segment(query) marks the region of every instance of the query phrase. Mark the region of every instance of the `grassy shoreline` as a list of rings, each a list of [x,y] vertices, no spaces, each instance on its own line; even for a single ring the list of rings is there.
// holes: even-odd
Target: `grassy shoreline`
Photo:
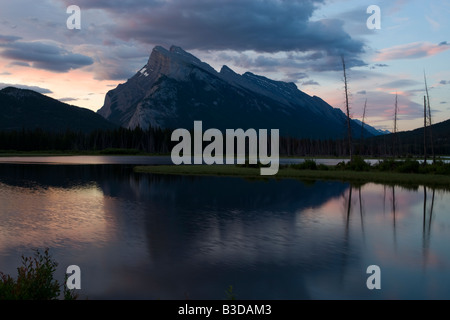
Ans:
[[[412,173],[396,172],[392,170],[379,170],[369,165],[368,170],[354,170],[337,166],[332,166],[318,165],[317,168],[311,169],[309,167],[298,169],[294,165],[286,166],[281,166],[277,175],[273,176],[261,176],[259,168],[230,165],[187,165],[183,166],[167,165],[159,165],[157,166],[138,166],[134,168],[135,172],[160,174],[187,175],[230,176],[258,179],[278,179],[289,178],[312,181],[317,180],[330,180],[348,182],[361,184],[370,182],[375,183],[394,185],[415,186],[423,185],[450,190],[450,174],[443,174],[434,172]],[[136,150],[124,149],[107,149],[99,151],[44,151],[31,151],[23,152],[12,150],[0,150],[0,157],[24,157],[81,156],[156,156],[169,156],[166,154],[152,154],[142,153]],[[311,158],[301,157],[297,159],[303,159],[307,162],[315,162]],[[331,157],[327,159],[334,159],[347,160],[342,158],[333,158]],[[450,171],[450,164],[447,170]]]
[[[260,168],[242,167],[231,165],[184,165],[180,166],[170,165],[161,165],[159,166],[135,166],[134,171],[140,173],[167,174],[173,175],[216,176],[220,176],[239,177],[257,179],[281,179],[290,178],[304,180],[331,180],[361,184],[368,183],[375,183],[392,185],[413,186],[425,185],[431,187],[441,188],[450,190],[450,176],[438,174],[404,173],[390,172],[366,171],[358,171],[334,169],[324,170],[301,170],[290,167],[281,167],[277,175],[273,176],[260,176]]]

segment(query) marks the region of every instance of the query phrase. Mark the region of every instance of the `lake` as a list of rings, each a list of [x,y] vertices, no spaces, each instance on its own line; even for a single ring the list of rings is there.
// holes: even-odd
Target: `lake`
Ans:
[[[33,248],[50,248],[50,253],[59,262],[58,279],[63,279],[67,265],[78,265],[81,269],[81,298],[96,299],[226,299],[225,291],[231,284],[237,299],[450,299],[450,215],[447,206],[450,202],[450,193],[423,187],[412,189],[374,184],[354,185],[333,181],[304,182],[292,179],[248,180],[236,177],[202,177],[141,174],[132,172],[133,164],[143,164],[135,157],[119,163],[99,158],[83,162],[74,158],[58,161],[47,157],[47,162],[2,160],[0,171],[0,271],[14,275],[21,262],[20,255],[33,255]],[[368,277],[367,268],[372,265],[380,266],[381,290],[369,290],[366,285]]]

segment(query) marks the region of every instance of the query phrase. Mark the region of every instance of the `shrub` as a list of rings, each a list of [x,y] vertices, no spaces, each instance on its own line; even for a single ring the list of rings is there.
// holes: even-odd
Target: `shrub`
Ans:
[[[292,168],[300,170],[317,170],[317,165],[315,161],[307,159],[303,162],[298,164],[295,164],[291,165]]]
[[[396,171],[400,173],[419,173],[420,171],[420,163],[417,161],[408,159],[406,160],[398,163],[397,166]]]
[[[357,171],[368,171],[370,168],[371,167],[369,163],[368,163],[360,156],[354,156],[352,160],[346,164],[346,169]]]
[[[345,162],[343,161],[340,162],[335,165],[335,169],[338,170],[345,170],[347,166]]]
[[[380,171],[386,172],[387,171],[394,171],[396,167],[396,163],[395,160],[391,159],[385,159],[387,160],[380,161],[373,167],[376,169]]]
[[[57,300],[61,293],[60,284],[54,277],[54,273],[56,270],[58,263],[52,259],[47,248],[42,254],[39,250],[35,250],[35,257],[24,257],[22,254],[22,266],[17,268],[18,274],[16,280],[9,276],[0,271],[0,300]],[[76,295],[67,289],[64,281],[63,288],[63,293],[64,299],[71,300],[76,299]]]
[[[448,163],[440,162],[440,164],[436,164],[435,166],[436,174],[450,175],[450,164]]]
[[[420,168],[420,172],[423,173],[431,173],[445,175],[449,175],[450,173],[450,164],[446,163],[441,160],[438,160],[431,164],[427,163],[425,166],[421,166]]]

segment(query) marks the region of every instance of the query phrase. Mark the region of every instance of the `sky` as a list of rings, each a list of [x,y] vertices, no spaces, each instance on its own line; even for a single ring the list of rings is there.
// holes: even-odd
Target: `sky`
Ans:
[[[146,64],[153,48],[159,44],[167,48],[173,45],[181,47],[209,64],[219,71],[224,64],[241,74],[248,71],[276,80],[294,82],[299,89],[310,95],[319,96],[334,107],[344,109],[345,105],[342,59],[346,62],[350,100],[351,116],[361,120],[364,107],[367,100],[366,123],[381,129],[393,130],[396,94],[398,98],[398,131],[410,130],[423,126],[423,102],[425,91],[425,74],[428,84],[433,124],[450,118],[450,0],[387,0],[383,1],[347,0],[114,0],[0,0],[0,87],[13,86],[34,90],[64,102],[96,111],[102,107],[106,93],[131,77]],[[68,7],[72,5],[78,6],[80,10],[79,20]],[[379,20],[375,12],[367,9],[375,4],[379,9]],[[379,28],[368,28],[379,21]],[[79,22],[79,29],[68,27]]]

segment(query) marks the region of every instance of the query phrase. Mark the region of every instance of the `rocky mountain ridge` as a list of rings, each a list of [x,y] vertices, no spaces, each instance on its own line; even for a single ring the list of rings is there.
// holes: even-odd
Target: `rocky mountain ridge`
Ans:
[[[191,129],[194,121],[203,121],[205,127],[224,129],[229,128],[280,129],[280,135],[301,138],[323,139],[344,137],[346,133],[346,116],[340,109],[332,107],[319,97],[312,97],[299,90],[295,84],[273,80],[248,72],[241,75],[224,65],[219,73],[209,65],[179,47],[173,46],[168,50],[158,45],[153,50],[147,63],[131,78],[125,83],[110,91],[106,95],[104,104],[98,113],[110,121],[124,127],[132,129],[138,127],[145,129],[149,126],[163,128],[182,128]],[[361,131],[360,125],[352,121],[353,134],[357,137]],[[366,129],[365,137],[373,136]]]

